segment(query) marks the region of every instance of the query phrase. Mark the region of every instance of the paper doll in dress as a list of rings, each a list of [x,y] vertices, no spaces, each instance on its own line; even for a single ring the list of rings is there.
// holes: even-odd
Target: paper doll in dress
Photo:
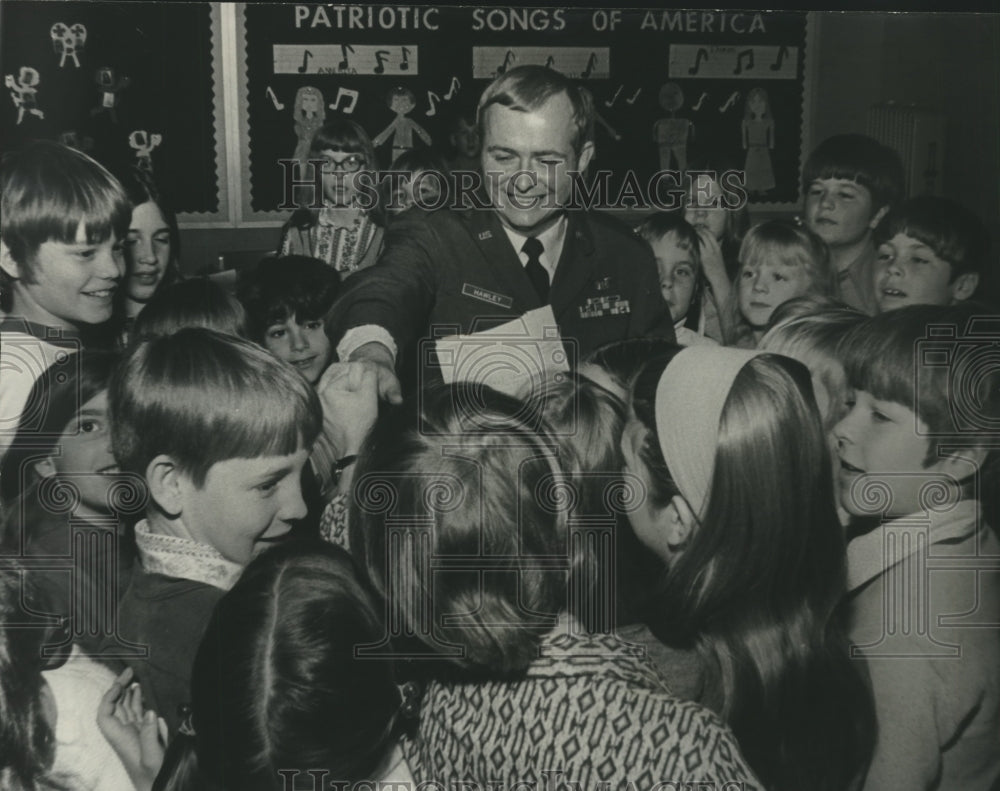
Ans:
[[[413,148],[413,142],[412,137],[414,133],[427,145],[431,145],[432,140],[429,134],[418,124],[406,116],[416,107],[416,98],[412,91],[403,87],[396,87],[387,94],[387,105],[396,115],[396,119],[373,139],[374,146],[379,147],[388,140],[392,139],[392,161],[396,160],[401,154]]]
[[[301,163],[305,163],[308,158],[312,139],[316,132],[325,122],[325,102],[322,92],[317,88],[310,86],[303,86],[298,89],[295,96],[293,107],[294,130],[297,138],[296,148],[293,157]]]
[[[688,142],[694,133],[694,127],[689,119],[674,117],[684,104],[684,96],[679,84],[670,82],[662,86],[659,95],[659,104],[671,117],[657,120],[654,126],[654,140],[658,145],[660,170],[669,170],[672,158],[679,171],[686,171]]]
[[[742,122],[742,143],[746,153],[745,168],[746,188],[750,193],[763,193],[776,187],[770,154],[770,150],[774,148],[774,125],[767,92],[762,87],[755,87],[749,91],[746,100],[744,118]]]

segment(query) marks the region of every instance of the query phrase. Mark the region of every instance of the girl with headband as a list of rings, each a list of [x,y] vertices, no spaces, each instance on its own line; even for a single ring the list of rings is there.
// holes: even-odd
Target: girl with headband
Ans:
[[[828,449],[806,367],[786,357],[727,348],[703,347],[667,353],[651,360],[633,384],[630,415],[622,440],[626,472],[639,477],[646,491],[645,502],[628,515],[639,538],[666,566],[646,622],[660,642],[700,657],[705,679],[701,701],[713,706],[732,727],[751,766],[769,789],[845,789],[858,782],[866,769],[875,739],[872,702],[860,667],[850,659],[839,604],[844,595],[845,544],[834,506]],[[659,668],[669,678],[672,668],[661,660]]]

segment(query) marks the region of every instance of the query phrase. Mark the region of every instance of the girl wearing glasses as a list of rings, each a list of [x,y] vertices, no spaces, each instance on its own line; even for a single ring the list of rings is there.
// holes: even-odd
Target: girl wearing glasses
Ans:
[[[373,172],[377,164],[371,139],[357,123],[344,119],[335,119],[323,125],[312,139],[309,161],[322,161],[322,194],[319,207],[308,205],[309,195],[296,201],[300,206],[283,228],[280,255],[304,255],[321,259],[345,277],[376,262],[383,245],[384,221]]]

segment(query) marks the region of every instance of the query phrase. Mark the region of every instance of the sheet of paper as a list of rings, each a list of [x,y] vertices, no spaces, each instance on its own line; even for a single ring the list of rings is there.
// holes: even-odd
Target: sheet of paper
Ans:
[[[466,381],[487,385],[506,394],[522,397],[537,391],[545,380],[569,370],[566,352],[560,337],[551,306],[545,305],[511,321],[490,329],[466,335],[454,335],[437,339],[435,346],[443,377],[446,383]]]

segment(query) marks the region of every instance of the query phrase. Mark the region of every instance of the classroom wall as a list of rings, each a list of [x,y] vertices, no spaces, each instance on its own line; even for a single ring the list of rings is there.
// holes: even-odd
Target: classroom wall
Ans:
[[[843,13],[819,12],[814,55],[817,59],[811,105],[807,117],[810,140],[816,142],[835,133],[866,131],[866,113],[870,105],[892,100],[917,103],[944,111],[947,117],[947,136],[944,160],[944,193],[969,205],[989,224],[996,250],[1000,251],[1000,68],[1000,15]],[[264,250],[277,245],[278,228],[249,228],[245,229],[191,229],[182,231],[185,269],[193,272],[217,267],[220,254],[240,250]]]

